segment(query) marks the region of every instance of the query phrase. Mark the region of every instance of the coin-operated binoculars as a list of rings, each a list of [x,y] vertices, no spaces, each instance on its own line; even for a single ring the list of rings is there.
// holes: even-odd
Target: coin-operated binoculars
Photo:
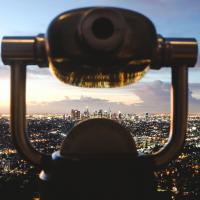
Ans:
[[[156,192],[153,172],[157,169],[163,167],[178,155],[184,144],[187,124],[188,90],[188,67],[193,67],[197,59],[197,41],[192,38],[165,38],[157,34],[154,26],[148,18],[136,12],[118,8],[93,7],[73,10],[63,13],[54,19],[49,26],[47,33],[32,37],[4,37],[2,43],[2,59],[5,65],[11,65],[11,127],[13,140],[18,151],[25,159],[36,165],[40,166],[42,170],[40,177],[42,188],[42,199],[119,199],[143,199],[155,197]],[[122,86],[133,83],[138,80],[150,69],[159,69],[163,67],[171,67],[172,72],[171,91],[171,124],[168,142],[162,149],[151,155],[138,155],[134,140],[126,129],[117,122],[107,119],[89,119],[78,124],[70,131],[62,144],[60,149],[51,156],[38,153],[30,144],[26,135],[26,121],[25,117],[26,111],[26,65],[37,65],[41,67],[49,67],[56,77],[67,84],[84,87],[109,87]]]

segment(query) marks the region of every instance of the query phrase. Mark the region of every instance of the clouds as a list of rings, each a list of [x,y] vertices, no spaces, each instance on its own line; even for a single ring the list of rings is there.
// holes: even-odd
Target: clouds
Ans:
[[[170,83],[168,83],[160,81],[154,81],[150,83],[145,83],[140,86],[135,90],[135,94],[139,96],[143,103],[140,104],[142,108],[141,110],[151,112],[169,112],[170,110]],[[189,86],[188,96],[189,104],[189,112],[192,113],[200,112],[200,84],[198,83],[191,83]]]
[[[144,112],[169,112],[170,104],[170,84],[165,82],[160,81],[158,80],[159,81],[155,81],[148,83],[144,83],[140,85],[138,85],[137,89],[134,91],[136,95],[138,95],[143,102],[143,103],[140,104],[140,110]]]
[[[8,79],[10,75],[10,68],[11,67],[7,66],[0,65],[0,79],[3,80]]]
[[[116,112],[120,111],[129,113],[160,112],[170,112],[170,85],[169,81],[170,74],[169,70],[154,71],[151,73],[147,73],[147,79],[136,84],[127,86],[123,88],[107,89],[94,89],[71,87],[61,84],[49,75],[48,69],[44,69],[41,74],[36,72],[41,70],[36,67],[29,67],[27,90],[28,108],[28,113],[65,113],[75,108],[82,110],[89,106],[91,111],[101,109],[108,110],[110,109]],[[190,83],[189,98],[189,112],[200,112],[200,82],[199,76],[200,72],[198,68],[190,68],[190,76],[195,82]],[[9,67],[2,67],[0,75],[0,90],[0,113],[9,113],[9,92],[10,94],[9,85]],[[163,79],[162,73],[167,77]],[[158,78],[165,81],[157,80]]]
[[[101,99],[89,96],[83,96],[79,99],[71,99],[68,96],[64,99],[59,101],[36,103],[30,103],[28,107],[28,111],[32,113],[32,112],[36,113],[40,112],[43,113],[47,112],[56,113],[63,113],[70,112],[71,109],[78,109],[82,111],[88,106],[91,111],[102,109],[107,110],[111,109],[114,113],[119,111],[127,113],[140,113],[149,112],[153,113],[168,112],[170,111],[170,84],[165,82],[159,81],[154,81],[150,83],[143,83],[137,84],[127,88],[125,88],[126,92],[134,93],[140,100],[140,102],[130,104],[126,104],[122,102],[117,102],[106,99],[101,98]],[[197,84],[193,85],[190,85],[189,98],[189,112],[200,112],[200,99],[193,96],[193,91],[197,86]],[[200,88],[200,84],[198,84],[199,89]]]
[[[83,96],[79,99],[71,99],[68,97],[65,99],[59,101],[47,102],[37,103],[33,103],[29,104],[28,109],[29,112],[32,113],[39,113],[37,112],[46,113],[50,112],[53,113],[68,113],[72,110],[70,109],[78,109],[82,111],[87,107],[89,107],[90,111],[92,111],[102,109],[107,110],[111,109],[111,110],[116,112],[121,109],[123,109],[124,112],[128,112],[131,107],[131,105],[127,105],[122,103],[114,102],[109,102],[109,100],[103,99],[94,98],[85,96]]]

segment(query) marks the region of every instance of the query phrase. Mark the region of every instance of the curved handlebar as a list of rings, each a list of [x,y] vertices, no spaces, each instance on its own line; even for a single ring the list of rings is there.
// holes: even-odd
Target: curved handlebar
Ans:
[[[168,142],[161,150],[149,156],[155,163],[156,168],[160,168],[170,162],[179,153],[182,148],[184,144],[187,126],[187,115],[188,99],[187,95],[188,87],[188,83],[187,79],[188,75],[188,70],[186,66],[178,66],[172,68],[172,73],[171,96],[171,117],[170,134]],[[25,101],[26,97],[25,93],[26,81],[26,66],[19,63],[17,63],[11,66],[11,129],[13,140],[19,152],[28,160],[37,165],[41,165],[42,161],[48,158],[48,156],[38,152],[31,145],[28,141],[25,128],[26,126],[26,120],[25,118],[26,114]]]
[[[188,68],[185,66],[179,66],[175,67],[172,67],[172,73],[171,94],[171,115],[170,132],[168,141],[166,145],[159,151],[149,156],[153,160],[155,165],[158,169],[164,166],[170,162],[170,161],[176,157],[181,150],[184,144],[187,128],[187,124],[188,102]]]
[[[172,67],[171,101],[171,117],[170,134],[168,142],[161,150],[154,154],[149,156],[154,162],[156,167],[159,168],[165,165],[179,153],[184,143],[187,125],[187,110],[188,102],[187,98],[188,84],[187,75],[188,77],[187,67],[196,65],[198,46],[196,40],[188,38],[184,39],[176,38],[165,38],[158,37],[158,59],[160,61],[158,66],[173,65],[177,65]],[[37,165],[41,165],[43,159],[49,157],[36,151],[30,144],[27,139],[25,127],[26,127],[25,110],[25,99],[26,69],[26,65],[31,64],[36,64],[43,67],[47,67],[45,48],[45,39],[43,35],[40,35],[36,37],[4,37],[2,43],[2,57],[4,64],[11,65],[11,125],[13,140],[19,152],[27,159]],[[185,58],[183,64],[183,58]]]
[[[43,162],[48,156],[38,152],[32,147],[28,140],[26,132],[26,66],[20,63],[14,63],[16,64],[11,65],[11,132],[14,144],[19,152],[25,159],[30,161],[34,164],[40,166]]]

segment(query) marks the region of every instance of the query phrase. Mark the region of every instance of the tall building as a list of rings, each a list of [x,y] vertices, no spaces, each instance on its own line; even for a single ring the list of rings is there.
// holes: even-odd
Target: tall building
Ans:
[[[145,119],[148,120],[149,118],[149,113],[145,113]]]
[[[122,119],[122,114],[119,110],[118,115],[118,119]]]
[[[101,118],[103,117],[103,109],[100,109],[98,112],[98,117]]]
[[[110,107],[109,110],[109,119],[111,119],[112,113]]]
[[[83,118],[89,118],[90,116],[89,110],[87,106],[86,109],[83,113]]]
[[[74,120],[79,120],[81,118],[81,114],[79,110],[75,109],[72,109],[71,112],[71,118]]]

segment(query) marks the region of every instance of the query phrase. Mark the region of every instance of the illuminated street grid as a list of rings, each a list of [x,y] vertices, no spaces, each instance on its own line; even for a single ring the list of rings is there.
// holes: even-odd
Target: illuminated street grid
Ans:
[[[71,113],[63,115],[52,115],[48,114],[44,115],[27,115],[28,127],[27,133],[33,146],[39,151],[41,152],[50,154],[56,150],[58,150],[67,133],[75,124],[81,120],[91,118],[108,118],[116,120],[124,126],[130,131],[136,142],[138,152],[148,154],[159,150],[167,141],[169,133],[169,114],[151,114],[147,113],[139,115],[135,114],[112,113],[111,111],[106,111],[100,110],[90,113],[88,109],[83,112],[76,110],[72,110]],[[156,173],[158,191],[171,195],[172,199],[200,199],[200,118],[200,114],[194,114],[189,116],[188,121],[188,127],[186,143],[184,148],[180,156],[169,164],[167,168]],[[9,129],[9,116],[3,114],[0,118],[0,191],[4,189],[6,181],[8,188],[11,183],[13,188],[19,187],[17,190],[23,191],[25,187],[27,192],[27,185],[34,184],[36,169],[21,158],[17,153],[13,145]],[[37,189],[35,187],[30,192],[33,197]],[[17,182],[17,186],[13,185]]]

